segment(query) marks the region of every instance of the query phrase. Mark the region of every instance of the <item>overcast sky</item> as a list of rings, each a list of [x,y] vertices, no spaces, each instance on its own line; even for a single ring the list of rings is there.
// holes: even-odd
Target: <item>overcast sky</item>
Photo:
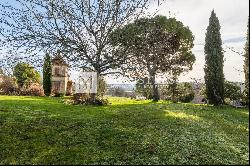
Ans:
[[[204,69],[205,60],[204,49],[204,45],[206,29],[208,25],[211,12],[214,9],[220,21],[221,27],[221,32],[222,38],[224,45],[225,51],[226,51],[224,55],[225,59],[224,68],[224,73],[227,80],[232,81],[244,81],[244,74],[236,70],[243,70],[243,58],[238,55],[227,49],[228,46],[233,47],[238,51],[242,51],[245,44],[245,41],[247,29],[247,25],[249,13],[249,0],[166,0],[164,1],[162,0],[162,4],[159,8],[156,2],[148,9],[152,12],[157,9],[159,10],[158,14],[169,16],[175,16],[178,20],[183,22],[185,26],[189,26],[189,27],[195,36],[195,45],[193,51],[196,57],[196,62],[193,68],[193,70],[186,74],[181,76],[180,81],[188,81],[192,78],[204,78]],[[112,79],[108,79],[108,82],[113,83],[118,83],[120,80],[112,81]]]

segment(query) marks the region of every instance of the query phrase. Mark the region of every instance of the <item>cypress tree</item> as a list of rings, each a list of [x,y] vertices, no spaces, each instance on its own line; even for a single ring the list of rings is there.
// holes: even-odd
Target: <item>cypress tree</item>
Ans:
[[[51,82],[52,72],[51,59],[48,53],[45,56],[44,60],[43,71],[43,86],[44,92],[46,96],[50,96],[51,92],[52,85]]]
[[[244,65],[245,81],[245,89],[247,104],[249,104],[249,18],[248,20],[248,26],[247,35],[247,39],[245,47],[245,51],[244,58],[245,56]]]
[[[223,71],[224,63],[224,59],[223,61],[224,56],[223,53],[221,36],[220,31],[220,25],[219,21],[213,9],[211,16],[209,20],[209,26],[207,27],[207,31],[205,41],[205,60],[206,62],[204,71],[205,71],[206,93],[209,103],[210,104],[216,105],[220,105],[224,104],[224,80],[225,80]]]

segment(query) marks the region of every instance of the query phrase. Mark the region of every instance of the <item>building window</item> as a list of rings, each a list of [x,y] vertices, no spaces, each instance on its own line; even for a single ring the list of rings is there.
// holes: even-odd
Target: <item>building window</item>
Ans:
[[[60,76],[60,75],[59,71],[60,72],[59,70],[60,69],[56,67],[55,70],[55,76]]]
[[[60,82],[54,82],[54,89],[55,93],[59,93],[60,89]]]
[[[61,71],[61,75],[64,76],[65,71],[64,67]]]

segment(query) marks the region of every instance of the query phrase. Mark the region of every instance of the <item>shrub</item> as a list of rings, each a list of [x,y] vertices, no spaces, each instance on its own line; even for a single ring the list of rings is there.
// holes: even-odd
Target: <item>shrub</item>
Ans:
[[[167,100],[171,99],[174,102],[178,102],[178,101],[186,103],[190,102],[194,99],[195,93],[191,84],[186,82],[184,83],[169,84],[166,88],[165,86],[165,99]],[[168,94],[171,94],[171,96],[166,95]]]
[[[238,100],[242,99],[243,95],[241,92],[241,89],[236,83],[232,82],[226,81],[224,85],[225,98],[227,98],[231,100]]]
[[[2,76],[2,81],[0,83],[0,93],[6,95],[19,95],[19,90],[17,85],[15,79],[12,78],[7,76]]]
[[[91,95],[84,93],[85,94],[76,93],[78,94],[74,94],[73,97],[73,103],[75,104],[90,105],[96,105],[101,106],[108,105],[109,103],[107,99],[105,99],[97,97],[94,98],[90,96]]]
[[[206,105],[208,102],[208,101],[205,97],[203,98],[202,98],[201,102],[204,102]]]
[[[191,102],[194,98],[194,94],[195,95],[192,91],[191,93],[185,94],[180,96],[179,99],[180,102],[187,103]]]
[[[125,92],[125,97],[127,98],[136,99],[136,94],[133,90],[132,92]]]
[[[54,97],[64,97],[65,95],[65,93],[56,93],[55,92]]]
[[[33,83],[27,88],[23,88],[21,93],[23,94],[21,95],[34,96],[42,96],[46,95],[44,93],[44,91],[41,85],[37,83]]]
[[[125,97],[125,90],[123,88],[119,87],[114,87],[116,88],[109,88],[108,92],[107,90],[107,95],[115,96],[120,97]]]
[[[186,82],[184,83],[182,83],[178,84],[177,88],[178,94],[177,99],[178,97],[178,101],[186,103],[191,102],[194,98],[195,93],[194,92],[191,84]]]

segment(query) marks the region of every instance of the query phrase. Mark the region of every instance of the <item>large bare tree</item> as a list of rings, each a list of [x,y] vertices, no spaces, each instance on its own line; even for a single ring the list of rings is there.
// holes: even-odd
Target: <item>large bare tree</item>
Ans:
[[[124,54],[116,54],[116,48],[109,45],[109,34],[115,29],[139,17],[148,6],[150,0],[15,0],[15,2],[11,1],[11,5],[4,2],[0,3],[0,47],[5,48],[10,56],[5,58],[12,64],[14,60],[26,58],[35,62],[41,62],[42,57],[36,55],[42,52],[54,53],[59,50],[63,56],[71,63],[71,66],[87,70],[96,71],[100,75],[106,75],[112,73],[124,60]],[[21,56],[21,52],[28,56]]]

